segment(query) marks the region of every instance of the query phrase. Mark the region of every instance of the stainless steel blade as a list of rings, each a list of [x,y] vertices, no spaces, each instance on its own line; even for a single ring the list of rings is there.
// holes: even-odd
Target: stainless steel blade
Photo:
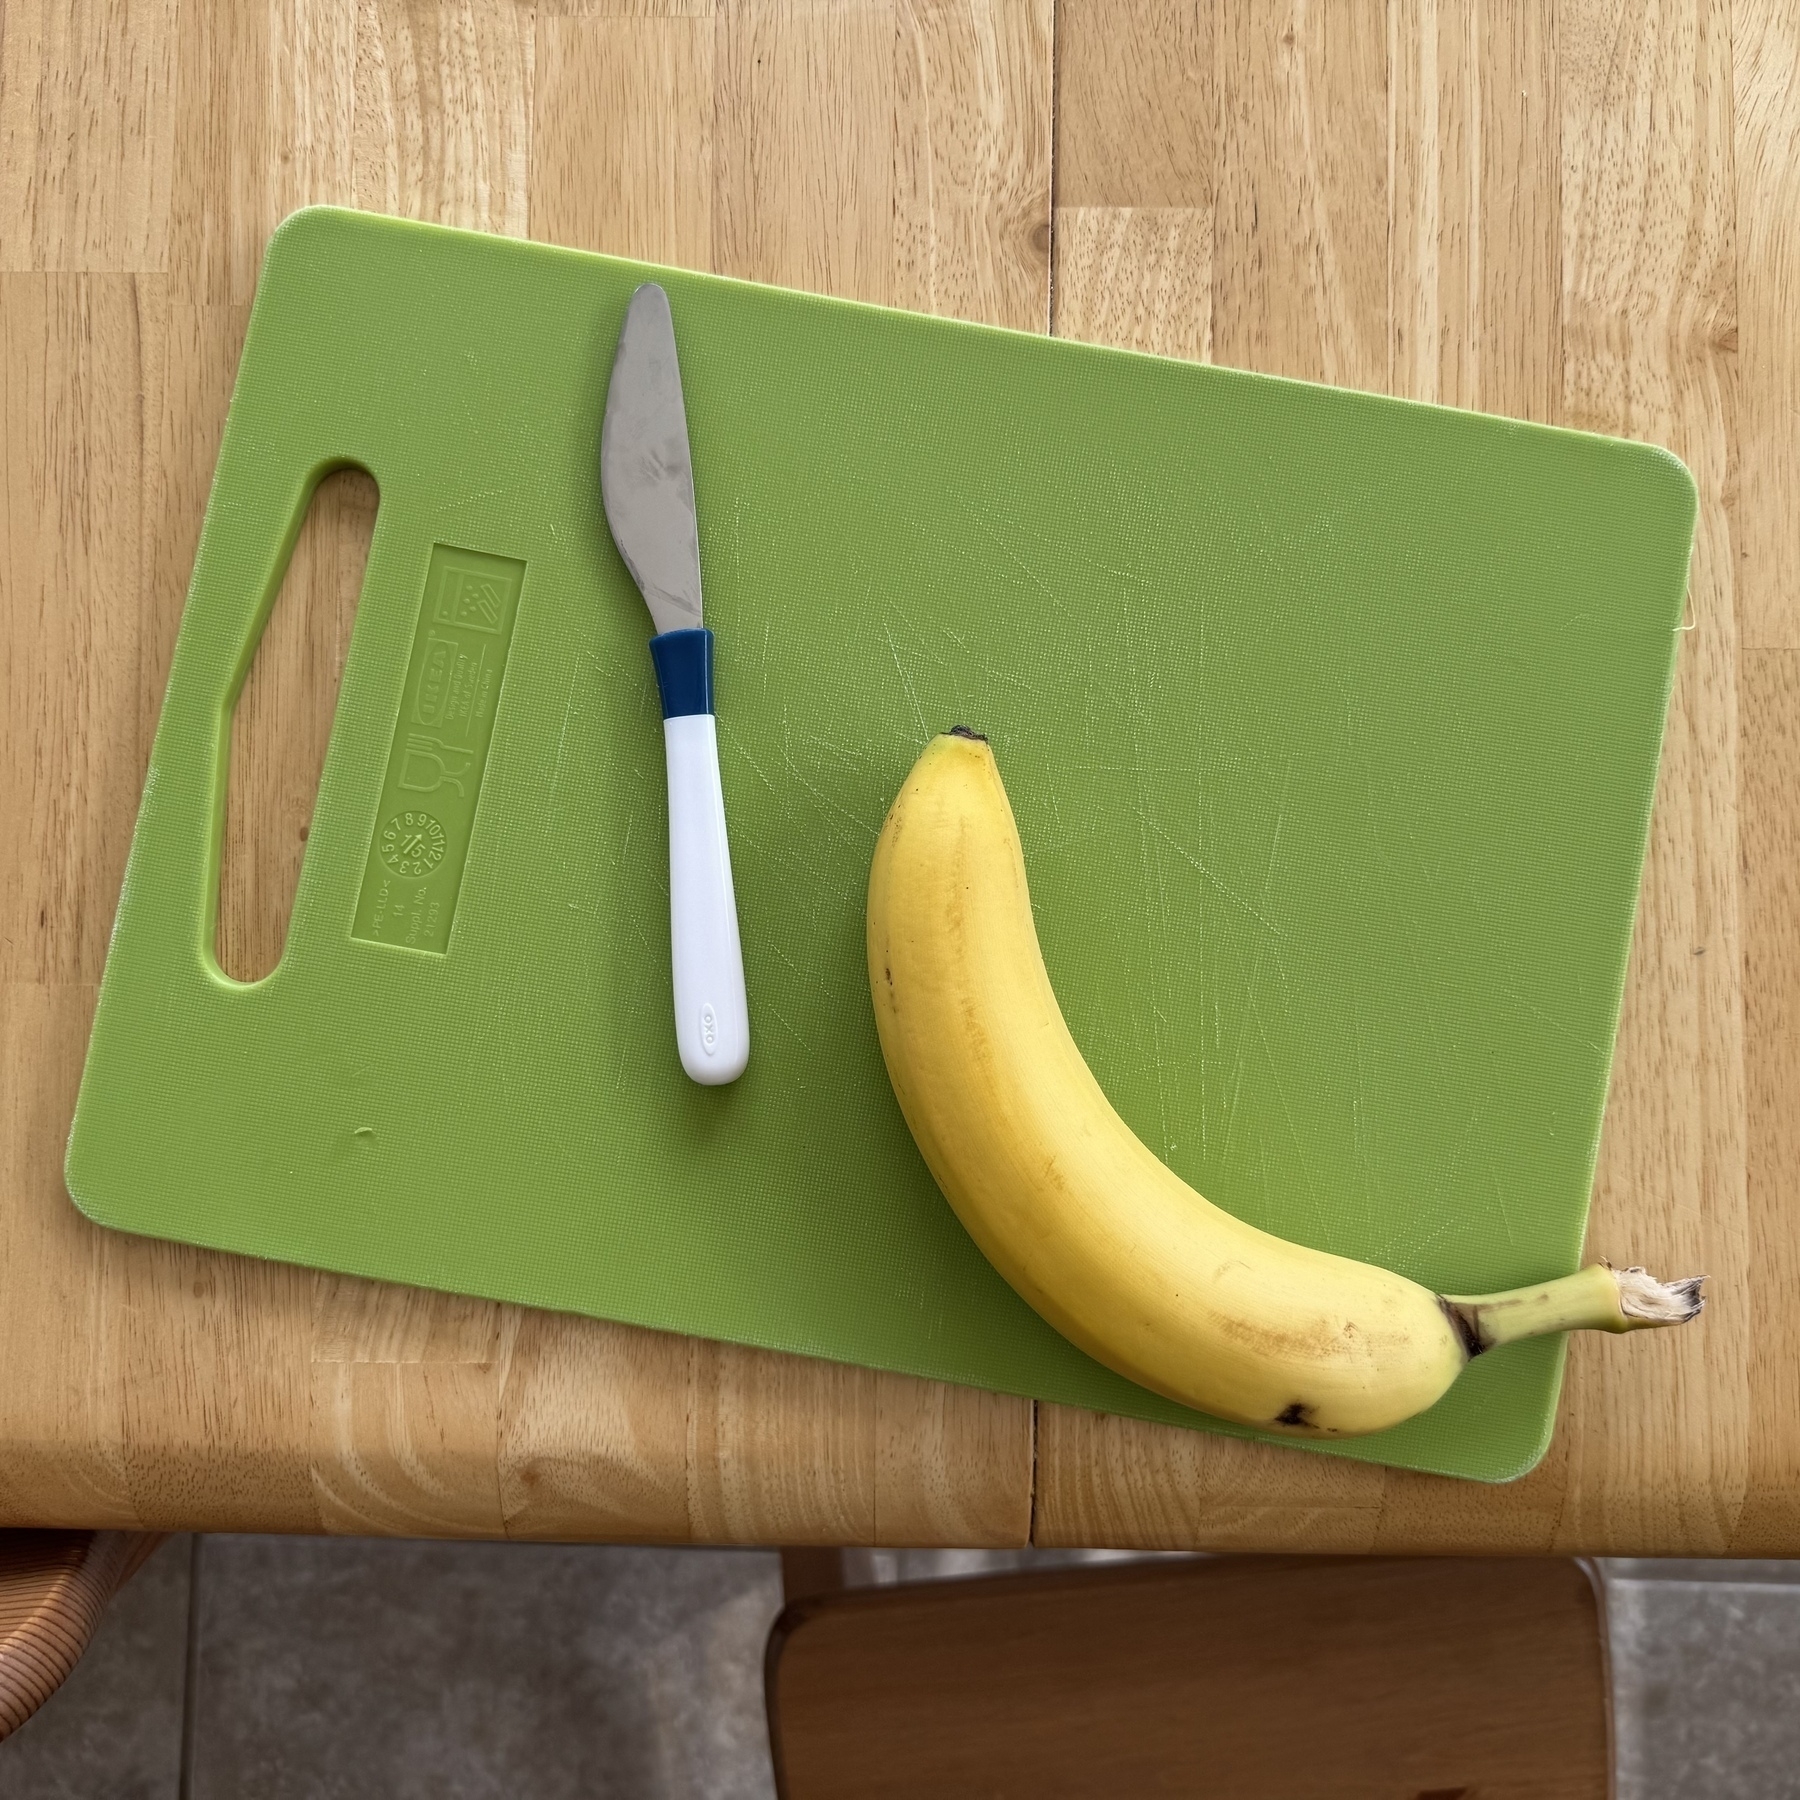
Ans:
[[[641,591],[658,632],[701,627],[703,616],[695,495],[684,402],[669,300],[660,285],[646,282],[631,298],[617,348],[605,406],[601,450],[601,481],[604,510],[615,545]]]

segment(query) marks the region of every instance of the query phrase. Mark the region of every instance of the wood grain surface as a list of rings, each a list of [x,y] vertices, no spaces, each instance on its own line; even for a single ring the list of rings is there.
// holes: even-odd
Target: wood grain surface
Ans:
[[[1021,1794],[1040,1800],[1112,1800],[1121,1795],[1229,1795],[1271,1800],[1603,1800],[1611,1793],[1606,1651],[1598,1588],[1578,1560],[1227,1558],[1039,1572],[981,1580],[917,1582],[814,1595],[787,1606],[771,1634],[765,1685],[780,1800],[978,1800]]]
[[[1800,29],[1780,0],[1232,0],[563,0],[7,0],[0,54],[0,580],[7,643],[0,741],[0,1523],[799,1543],[1128,1544],[1264,1549],[1800,1555],[1800,1216],[1788,1198],[1800,1168],[1800,452],[1796,452]],[[1627,1343],[1578,1338],[1552,1453],[1521,1483],[1488,1489],[734,1347],[278,1267],[100,1232],[67,1203],[60,1159],[132,823],[263,245],[285,212],[312,200],[345,203],[934,311],[1622,433],[1677,449],[1701,485],[1700,539],[1590,1232],[1591,1251],[1715,1277],[1701,1326]],[[238,714],[220,934],[230,965],[251,973],[279,955],[375,497],[344,477],[317,502]]]

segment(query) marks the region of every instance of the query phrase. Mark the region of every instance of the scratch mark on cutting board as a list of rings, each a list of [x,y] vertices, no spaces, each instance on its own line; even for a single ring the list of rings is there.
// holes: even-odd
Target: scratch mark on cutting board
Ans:
[[[1245,1006],[1237,1021],[1237,1041],[1233,1056],[1230,1097],[1227,1104],[1225,1139],[1220,1158],[1229,1159],[1234,1139],[1236,1118],[1242,1091],[1246,1060],[1246,1049],[1250,1019],[1257,1014],[1256,994],[1260,983],[1265,951],[1269,941],[1268,937],[1258,937],[1247,990]]]
[[[959,502],[961,509],[1003,554],[1058,612],[1066,610],[1054,591],[989,524],[980,512],[965,500]]]
[[[890,602],[889,611],[900,620],[922,651],[941,669],[952,671],[957,665],[933,647],[925,633],[921,632],[917,624],[898,604]],[[872,579],[868,589],[868,598],[872,600]]]
[[[1150,818],[1140,810],[1139,815],[1143,822],[1229,900],[1276,937],[1285,937],[1281,928],[1254,905],[1236,892],[1189,850],[1166,832],[1155,820]]]
[[[1268,1039],[1260,1008],[1252,998],[1252,1014],[1270,1071],[1271,1078],[1281,1106],[1309,1194],[1317,1210],[1319,1195],[1305,1153],[1301,1136],[1280,1075],[1278,1063]]]
[[[801,733],[797,736],[799,741],[859,764],[865,760],[865,752],[846,745],[842,745],[813,733]]]
[[[547,802],[546,835],[553,835],[555,808],[565,761],[567,737],[571,721],[577,713],[576,692],[585,670],[579,661],[572,674],[560,728],[555,768]],[[585,652],[583,661],[597,665],[597,659]]]
[[[782,759],[789,775],[814,801],[821,814],[834,814],[852,824],[872,838],[879,835],[879,827],[870,824],[825,794],[808,780],[784,744],[782,748]]]
[[[742,740],[725,719],[721,718],[718,728],[725,737],[731,750],[744,761],[773,796],[780,800],[780,792],[749,751]]]
[[[912,709],[921,738],[928,738],[932,735],[926,725],[921,707],[911,681],[900,659],[891,628],[884,617],[883,629],[894,664]]]
[[[1450,1231],[1455,1221],[1446,1219],[1432,1230],[1414,1238],[1403,1233],[1387,1237],[1368,1261],[1403,1272],[1404,1265],[1416,1261],[1423,1252]]]
[[[763,1003],[767,1008],[797,1042],[810,1054],[812,1047],[808,1042],[786,1018],[783,1013],[765,998]]]
[[[1500,1178],[1499,1171],[1490,1164],[1489,1173],[1499,1207],[1509,1246],[1516,1247],[1517,1242]]]
[[[1601,1046],[1582,1036],[1570,1026],[1535,1004],[1510,983],[1504,983],[1501,989],[1535,1016],[1566,1037],[1598,1055],[1604,1055]]]
[[[860,816],[822,791],[808,778],[794,758],[790,746],[792,734],[790,716],[784,707],[782,717],[782,732],[781,755],[788,774],[813,800],[820,811],[846,820],[871,837],[879,834],[879,825],[871,825]],[[814,741],[803,735],[802,741]]]

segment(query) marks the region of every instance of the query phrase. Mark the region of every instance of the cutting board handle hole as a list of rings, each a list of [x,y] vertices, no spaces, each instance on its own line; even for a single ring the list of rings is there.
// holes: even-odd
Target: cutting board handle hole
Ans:
[[[316,486],[233,714],[222,842],[216,958],[223,972],[239,981],[255,981],[275,970],[284,949],[379,503],[376,482],[359,467],[338,468]]]

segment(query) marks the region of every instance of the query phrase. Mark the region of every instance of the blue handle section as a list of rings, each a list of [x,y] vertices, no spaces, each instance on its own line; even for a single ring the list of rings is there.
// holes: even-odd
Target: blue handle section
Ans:
[[[705,627],[672,631],[654,636],[650,642],[665,718],[713,713],[713,634]]]

